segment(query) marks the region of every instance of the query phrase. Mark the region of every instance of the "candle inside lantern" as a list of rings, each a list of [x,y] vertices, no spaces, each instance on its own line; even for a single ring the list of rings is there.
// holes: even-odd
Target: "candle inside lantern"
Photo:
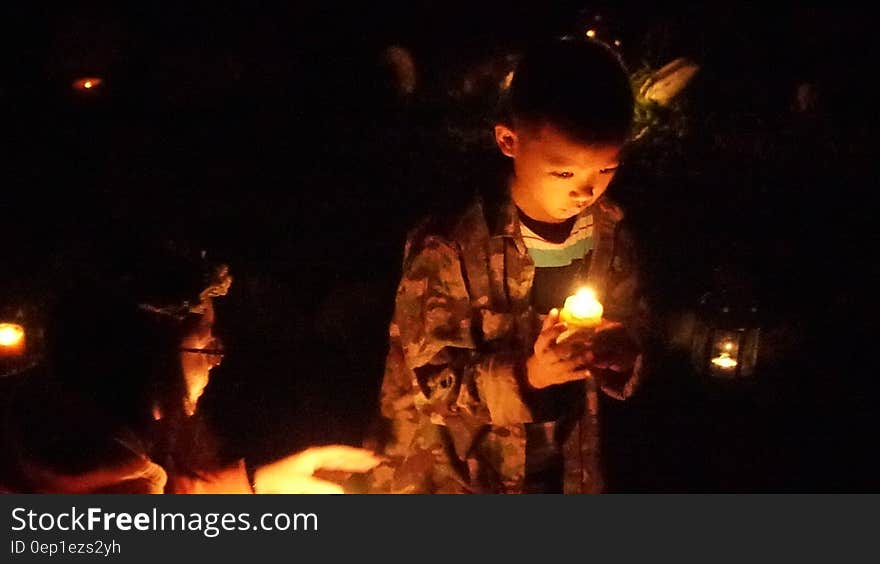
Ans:
[[[603,311],[603,306],[596,298],[595,292],[591,288],[585,287],[579,290],[575,295],[568,297],[565,301],[564,306],[560,314],[560,319],[568,325],[579,328],[588,328],[597,326],[601,322]]]
[[[734,353],[734,344],[730,341],[725,341],[721,346],[722,351],[716,356],[711,359],[712,364],[724,370],[728,370],[736,367],[738,363],[731,355]]]
[[[737,361],[732,358],[726,351],[718,356],[711,359],[711,363],[723,369],[731,369],[737,366]]]
[[[24,355],[25,339],[25,333],[24,329],[21,325],[10,323],[0,323],[0,357],[15,357]]]

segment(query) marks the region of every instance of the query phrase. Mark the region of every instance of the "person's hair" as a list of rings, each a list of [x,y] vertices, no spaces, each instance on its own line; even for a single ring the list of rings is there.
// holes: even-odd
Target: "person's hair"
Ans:
[[[573,139],[586,144],[624,142],[629,137],[634,111],[634,97],[628,75],[621,61],[610,49],[598,42],[585,40],[557,40],[536,46],[525,53],[516,67],[507,100],[507,117],[515,127],[538,127],[552,125]]]

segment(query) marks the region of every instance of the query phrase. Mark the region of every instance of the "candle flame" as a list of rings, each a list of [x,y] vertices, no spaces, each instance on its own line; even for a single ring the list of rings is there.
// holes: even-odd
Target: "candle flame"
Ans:
[[[733,344],[730,342],[726,342],[724,345],[725,352],[726,351],[731,351],[733,347]]]
[[[586,31],[586,36],[589,38],[595,38],[596,34],[596,32],[594,29],[590,29]]]
[[[596,298],[595,290],[585,287],[578,290],[575,295],[566,300],[565,308],[576,318],[582,319],[593,318],[600,318],[603,312],[603,308]]]
[[[0,323],[0,346],[7,347],[11,347],[19,345],[23,341],[25,332],[22,326],[10,323]]]

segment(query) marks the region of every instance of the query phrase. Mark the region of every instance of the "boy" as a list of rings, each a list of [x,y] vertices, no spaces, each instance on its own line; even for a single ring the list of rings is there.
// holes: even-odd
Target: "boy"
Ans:
[[[384,450],[391,464],[374,472],[375,490],[401,493],[448,492],[600,492],[603,486],[598,451],[598,390],[623,400],[632,393],[639,374],[638,335],[642,324],[634,298],[635,286],[630,245],[618,228],[623,213],[604,195],[618,165],[618,157],[630,131],[634,103],[627,74],[611,51],[596,42],[559,41],[527,54],[518,65],[510,89],[510,117],[495,126],[495,141],[501,151],[514,165],[504,195],[494,201],[483,198],[448,223],[433,217],[409,235],[390,333],[390,346],[381,393],[381,411],[391,430]],[[558,307],[583,284],[591,285],[604,305],[606,321],[594,338],[583,337],[555,343],[567,326],[560,321]]]

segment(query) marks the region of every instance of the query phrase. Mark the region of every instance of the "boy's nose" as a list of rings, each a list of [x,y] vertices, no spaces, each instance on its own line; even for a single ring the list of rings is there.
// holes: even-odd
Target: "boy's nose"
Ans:
[[[581,203],[586,201],[593,197],[593,187],[590,185],[587,186],[580,187],[576,190],[573,190],[570,194],[571,198],[576,202]]]

